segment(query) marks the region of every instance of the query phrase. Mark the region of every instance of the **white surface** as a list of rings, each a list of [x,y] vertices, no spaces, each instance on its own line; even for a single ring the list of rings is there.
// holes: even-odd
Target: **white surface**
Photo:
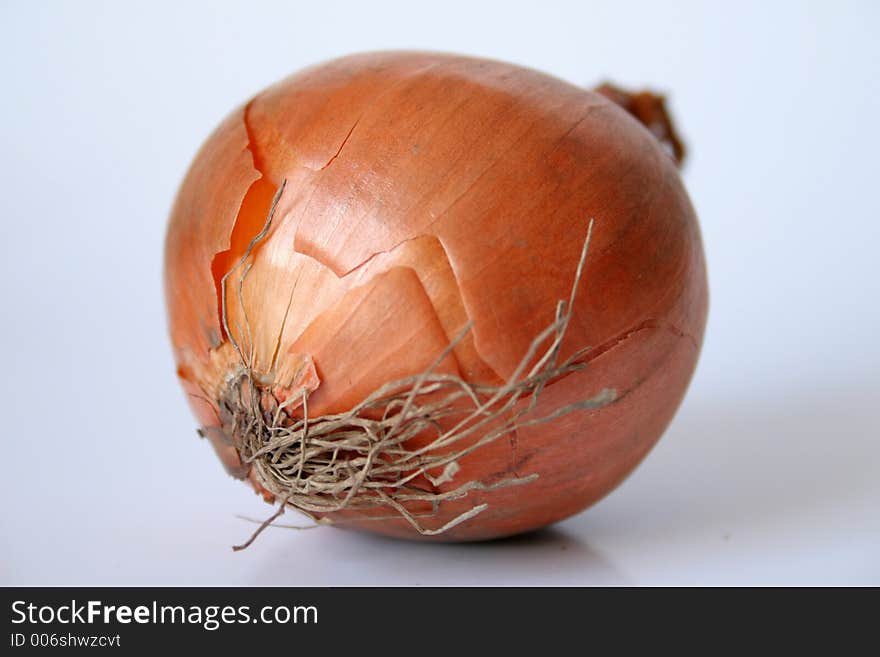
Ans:
[[[357,3],[39,3],[6,1],[0,8],[0,111],[3,323],[2,460],[0,527],[0,583],[61,584],[521,584],[880,583],[880,275],[880,196],[877,191],[880,107],[876,3],[756,3],[721,11],[721,4],[509,3]],[[178,183],[201,140],[231,108],[274,80],[302,66],[348,52],[395,47],[447,50],[513,60],[587,85],[604,79],[667,90],[692,155],[684,177],[702,220],[713,301],[703,357],[688,397],[667,436],[627,482],[592,510],[538,534],[496,543],[459,546],[407,544],[323,528],[304,532],[272,529],[244,554],[228,550],[253,529],[233,514],[265,515],[270,508],[223,473],[208,444],[200,440],[176,382],[166,335],[160,268],[165,218]]]

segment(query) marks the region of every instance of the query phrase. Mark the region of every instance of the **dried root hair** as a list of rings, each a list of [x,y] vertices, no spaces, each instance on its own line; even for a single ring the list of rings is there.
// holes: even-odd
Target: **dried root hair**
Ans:
[[[225,433],[230,436],[245,467],[251,468],[257,482],[279,501],[278,511],[261,523],[252,536],[235,550],[246,548],[290,506],[318,523],[330,521],[322,515],[344,510],[389,509],[390,515],[364,515],[364,521],[401,517],[422,535],[439,535],[487,510],[487,503],[477,504],[439,527],[427,527],[423,521],[436,515],[442,502],[466,497],[469,493],[526,484],[537,478],[538,474],[488,481],[466,481],[439,493],[414,486],[416,478],[423,477],[436,487],[455,481],[461,459],[516,430],[551,421],[574,411],[599,407],[614,401],[615,391],[606,389],[595,396],[557,409],[543,416],[531,417],[543,388],[552,380],[584,368],[585,348],[560,363],[560,349],[569,324],[589,245],[593,224],[590,220],[568,301],[559,301],[553,323],[537,335],[506,382],[497,386],[472,384],[455,375],[434,372],[472,327],[468,324],[422,373],[384,384],[348,412],[310,417],[306,388],[279,404],[253,370],[251,337],[241,291],[254,247],[269,231],[284,184],[277,191],[264,226],[251,242],[239,262],[221,279],[221,306],[223,326],[240,359],[240,368],[225,381],[220,401]],[[243,266],[237,289],[245,325],[236,327],[249,345],[240,344],[229,329],[227,311],[227,279]],[[415,502],[430,505],[430,512],[417,514],[409,509]],[[412,447],[417,436],[421,446]]]

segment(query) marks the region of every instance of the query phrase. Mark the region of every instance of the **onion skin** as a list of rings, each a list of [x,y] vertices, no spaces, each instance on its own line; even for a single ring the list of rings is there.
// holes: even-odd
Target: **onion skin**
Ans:
[[[429,524],[438,527],[477,504],[488,503],[486,511],[438,536],[425,537],[385,508],[373,514],[347,509],[331,514],[333,523],[399,537],[452,541],[489,539],[535,529],[584,510],[619,484],[649,452],[669,423],[684,394],[698,359],[707,314],[707,283],[699,226],[674,162],[650,131],[610,99],[540,73],[500,62],[438,54],[394,52],[350,56],[302,71],[267,89],[228,117],[206,141],[186,176],[172,210],[166,243],[165,281],[170,331],[180,378],[194,412],[229,472],[243,478],[249,473],[221,428],[217,392],[234,363],[218,307],[218,276],[234,264],[263,225],[275,192],[286,179],[269,235],[255,248],[242,297],[253,334],[253,368],[271,378],[275,395],[285,396],[289,362],[313,362],[309,414],[341,413],[391,379],[420,373],[470,320],[474,326],[442,366],[470,382],[497,384],[508,377],[535,337],[553,320],[557,302],[568,297],[590,218],[595,222],[582,282],[562,351],[563,358],[588,345],[587,368],[548,384],[537,406],[546,413],[613,387],[617,400],[599,409],[575,412],[547,424],[524,428],[461,459],[457,482],[539,474],[527,485],[472,492],[465,498],[443,502]],[[236,304],[229,304],[230,328],[243,321]],[[273,499],[251,476],[254,489]]]

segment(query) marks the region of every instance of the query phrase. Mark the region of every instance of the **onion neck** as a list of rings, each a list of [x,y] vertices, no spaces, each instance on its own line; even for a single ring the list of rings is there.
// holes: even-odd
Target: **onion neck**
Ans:
[[[665,105],[665,97],[648,91],[630,92],[607,82],[598,86],[593,90],[619,105],[645,126],[655,137],[675,161],[677,165],[681,168],[685,155],[685,148],[675,129],[674,125]]]

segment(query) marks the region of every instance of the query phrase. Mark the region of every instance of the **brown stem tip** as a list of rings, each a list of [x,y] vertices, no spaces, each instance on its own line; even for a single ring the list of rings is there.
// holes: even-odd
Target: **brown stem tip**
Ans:
[[[665,97],[648,91],[634,92],[629,92],[615,85],[605,82],[593,90],[601,94],[623,108],[643,124],[660,142],[673,158],[678,166],[681,166],[685,156],[685,148],[676,131],[665,105]]]

